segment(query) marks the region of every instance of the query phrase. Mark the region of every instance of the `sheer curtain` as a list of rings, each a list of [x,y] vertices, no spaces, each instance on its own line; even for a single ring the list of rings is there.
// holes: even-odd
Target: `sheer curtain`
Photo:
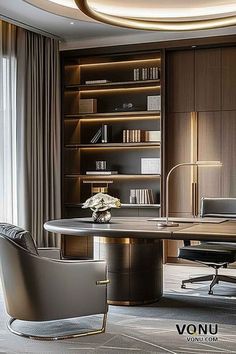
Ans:
[[[17,214],[17,191],[16,168],[16,74],[17,70],[16,51],[16,27],[7,23],[0,21],[0,221],[8,222],[17,224],[18,215]]]

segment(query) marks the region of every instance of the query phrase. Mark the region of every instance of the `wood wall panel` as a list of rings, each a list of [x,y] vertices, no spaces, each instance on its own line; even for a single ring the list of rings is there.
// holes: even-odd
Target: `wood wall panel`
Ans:
[[[175,165],[179,163],[191,161],[191,118],[189,113],[175,113],[171,114],[168,114],[167,129],[167,169],[168,171]],[[191,169],[187,167],[181,167],[172,173],[170,180],[169,201],[170,213],[185,213],[181,216],[188,215],[191,211]]]
[[[202,160],[204,161],[215,160],[222,161],[222,152],[221,133],[222,129],[221,122],[221,112],[202,112],[198,114],[198,160]],[[220,197],[222,194],[222,167],[203,167],[198,169],[198,177],[199,197]]]
[[[222,112],[222,159],[223,163],[222,170],[223,179],[222,188],[222,192],[223,196],[228,197],[236,197],[236,111],[228,111]]]
[[[93,258],[93,238],[88,236],[81,236],[83,237],[65,235],[64,237],[63,235],[63,256],[66,258],[71,258],[80,259],[78,258],[84,259],[89,258]]]
[[[221,109],[221,49],[204,49],[200,50],[196,50],[195,55],[195,103],[196,111],[212,111]]]
[[[168,60],[167,67],[168,65],[167,78],[167,89],[168,105],[167,107],[169,112],[187,112],[194,111],[194,51],[178,51],[172,52],[168,55]]]
[[[236,47],[233,47],[229,48],[223,48],[222,51],[222,109],[225,110],[235,110],[236,108]]]

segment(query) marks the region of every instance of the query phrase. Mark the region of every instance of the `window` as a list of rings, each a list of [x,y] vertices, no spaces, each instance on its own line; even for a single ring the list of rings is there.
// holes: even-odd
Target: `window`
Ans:
[[[12,223],[17,223],[17,188],[16,179],[17,175],[16,170],[16,57],[3,57],[0,52],[0,221]]]

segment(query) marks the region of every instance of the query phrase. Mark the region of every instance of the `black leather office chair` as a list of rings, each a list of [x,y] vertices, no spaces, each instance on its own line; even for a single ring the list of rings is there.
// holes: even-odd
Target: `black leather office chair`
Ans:
[[[18,227],[8,224],[0,224],[0,266],[5,304],[7,312],[11,318],[8,325],[9,330],[13,333],[28,338],[48,340],[65,339],[79,337],[84,335],[101,333],[105,331],[107,312],[107,267],[105,261],[74,261],[58,260],[40,257],[30,233]],[[13,328],[12,324],[15,320],[32,321],[48,321],[85,316],[90,316],[96,314],[103,314],[103,321],[101,329],[93,329],[92,331],[67,335],[49,336],[38,336],[26,334]]]
[[[213,268],[215,269],[215,274],[214,274],[192,278],[182,281],[182,288],[185,288],[187,283],[194,283],[206,281],[211,281],[211,282],[208,294],[213,294],[213,286],[221,281],[232,283],[236,283],[236,277],[225,276],[218,273],[219,268],[229,266],[227,265],[236,261],[236,243],[226,242],[203,242],[197,245],[191,245],[191,241],[184,241],[184,247],[179,249],[179,258],[192,261],[198,262]],[[218,217],[230,219],[236,218],[236,198],[202,198],[201,205],[201,217]]]

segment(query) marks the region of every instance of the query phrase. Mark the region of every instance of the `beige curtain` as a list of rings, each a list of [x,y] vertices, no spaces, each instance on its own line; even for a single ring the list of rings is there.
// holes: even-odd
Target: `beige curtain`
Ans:
[[[17,111],[17,151],[18,155],[17,166],[17,172],[19,184],[18,193],[18,224],[31,231],[36,241],[38,246],[60,246],[60,236],[49,234],[43,229],[44,222],[51,219],[60,218],[61,202],[60,197],[61,193],[60,180],[60,107],[59,56],[58,41],[18,28],[17,31],[17,97],[16,101]]]

